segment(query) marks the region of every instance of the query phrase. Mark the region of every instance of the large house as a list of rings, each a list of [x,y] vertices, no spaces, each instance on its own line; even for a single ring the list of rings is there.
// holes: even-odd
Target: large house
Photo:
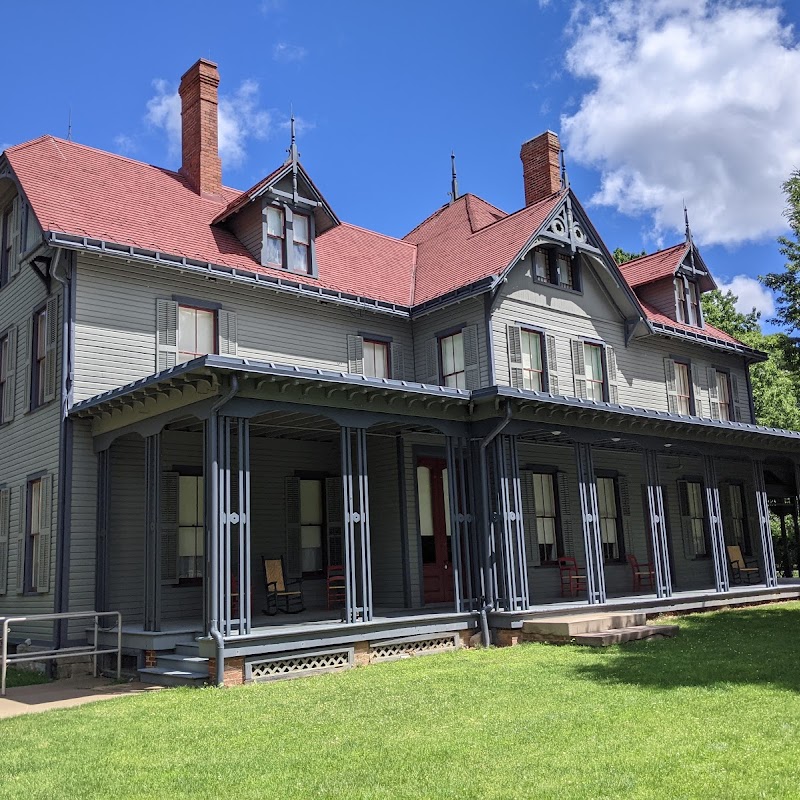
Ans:
[[[477,635],[502,643],[531,613],[561,606],[655,608],[660,603],[762,600],[798,589],[777,585],[767,494],[797,494],[800,434],[755,425],[748,365],[765,357],[704,321],[699,296],[716,285],[692,238],[618,267],[562,173],[559,138],[549,131],[521,145],[525,206],[509,214],[453,184],[452,199],[399,240],[343,222],[300,163],[294,139],[286,161],[246,192],[223,187],[217,145],[217,67],[201,59],[181,79],[183,165],[178,173],[49,136],[7,148],[0,161],[0,617],[96,610],[121,611],[124,650],[155,680],[166,664],[193,659],[217,681],[240,682],[455,646]],[[44,621],[13,625],[13,639],[62,648],[86,639],[85,624]]]

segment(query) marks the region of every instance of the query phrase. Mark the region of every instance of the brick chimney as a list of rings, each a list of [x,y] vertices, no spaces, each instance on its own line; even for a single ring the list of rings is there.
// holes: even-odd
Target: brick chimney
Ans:
[[[221,164],[218,151],[218,88],[220,79],[216,63],[201,58],[182,76],[179,91],[181,102],[182,128],[182,163],[181,172],[201,196],[217,198],[221,196]]]
[[[523,166],[523,175],[526,207],[534,204],[560,190],[561,186],[560,169],[560,144],[558,136],[549,130],[522,144],[520,155]]]

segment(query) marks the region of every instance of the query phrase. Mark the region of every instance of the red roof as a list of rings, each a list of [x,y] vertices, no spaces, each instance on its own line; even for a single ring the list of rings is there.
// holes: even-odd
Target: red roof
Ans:
[[[669,326],[676,329],[682,330],[715,338],[725,343],[746,346],[738,340],[725,332],[705,322],[703,328],[698,328],[685,323],[679,322],[663,314],[650,304],[640,299],[640,303],[650,321],[656,323]]]
[[[620,265],[620,269],[627,282],[632,288],[674,275],[686,254],[687,244],[684,242],[671,247],[630,261]]]

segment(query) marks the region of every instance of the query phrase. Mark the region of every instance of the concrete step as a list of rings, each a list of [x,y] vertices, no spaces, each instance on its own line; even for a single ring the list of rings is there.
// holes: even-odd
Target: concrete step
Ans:
[[[203,670],[207,667],[208,659],[195,655],[190,655],[179,653],[166,653],[157,655],[156,666],[161,667],[175,669]]]
[[[522,621],[522,635],[532,635],[537,637],[573,638],[578,635],[646,625],[646,613],[625,612],[623,613],[579,614],[545,617],[541,617]]]
[[[201,686],[208,681],[208,672],[176,668],[154,667],[138,669],[140,680],[144,683],[166,686]]]
[[[199,643],[195,641],[188,641],[177,644],[175,648],[175,653],[190,656],[197,656],[199,652]]]
[[[640,625],[624,628],[580,634],[574,637],[574,643],[580,645],[602,647],[634,641],[656,638],[674,637],[679,632],[679,625]]]

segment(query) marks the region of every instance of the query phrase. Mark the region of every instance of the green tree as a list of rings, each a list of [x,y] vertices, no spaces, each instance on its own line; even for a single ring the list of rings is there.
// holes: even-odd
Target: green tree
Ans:
[[[613,252],[613,257],[616,263],[620,265],[647,255],[644,250],[640,253],[635,253],[626,251],[618,247]]]

